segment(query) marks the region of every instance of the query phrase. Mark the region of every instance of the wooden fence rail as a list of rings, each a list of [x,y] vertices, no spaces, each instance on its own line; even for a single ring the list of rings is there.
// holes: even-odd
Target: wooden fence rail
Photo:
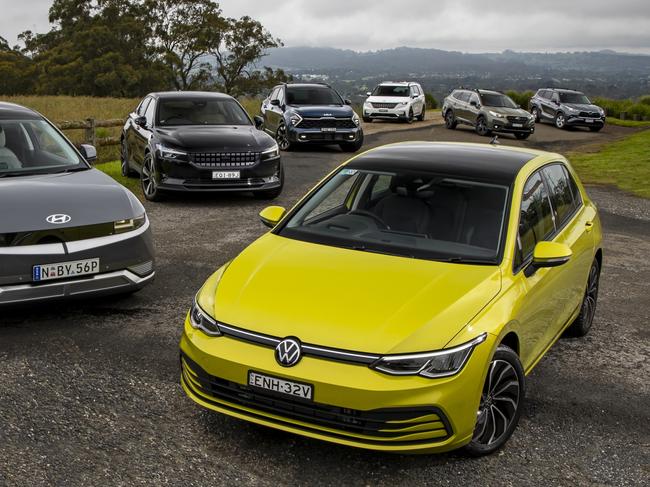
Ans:
[[[103,137],[96,137],[96,128],[122,127],[125,123],[125,119],[96,120],[93,118],[89,118],[83,121],[61,121],[56,124],[59,129],[64,131],[69,130],[84,130],[84,143],[98,147],[116,145],[120,143],[120,137],[115,136]]]

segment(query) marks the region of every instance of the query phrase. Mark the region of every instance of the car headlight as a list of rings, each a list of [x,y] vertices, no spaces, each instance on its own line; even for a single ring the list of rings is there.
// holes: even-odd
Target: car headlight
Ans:
[[[395,105],[396,108],[402,108],[407,106],[409,104],[406,102],[400,102]]]
[[[384,356],[371,365],[374,370],[392,375],[404,375],[413,376],[417,375],[429,378],[445,377],[457,374],[464,367],[474,348],[487,339],[487,332],[469,342],[452,348],[431,352],[413,354]]]
[[[353,123],[357,126],[361,125],[360,124],[360,119],[359,117],[355,112],[352,117]]]
[[[199,306],[196,297],[190,310],[189,317],[190,324],[193,328],[197,329],[210,336],[221,336],[222,334],[216,321],[212,316]]]
[[[174,161],[183,160],[183,161],[187,159],[187,152],[181,151],[176,149],[170,148],[162,144],[157,144],[156,149],[158,152],[158,156],[162,159]]]
[[[289,122],[290,122],[292,126],[297,126],[303,119],[299,114],[295,113],[289,117]]]
[[[146,221],[146,214],[143,214],[134,218],[115,221],[114,224],[114,234],[119,234],[128,232],[133,231],[143,226]]]
[[[505,116],[503,114],[493,111],[490,110],[489,113],[492,116],[496,118],[504,118]]]
[[[265,160],[277,157],[279,154],[279,148],[277,144],[277,142],[274,146],[261,152],[261,160]]]

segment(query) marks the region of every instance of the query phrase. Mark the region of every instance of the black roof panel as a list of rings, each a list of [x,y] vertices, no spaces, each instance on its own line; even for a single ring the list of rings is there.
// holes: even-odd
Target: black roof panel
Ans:
[[[36,112],[28,108],[12,103],[4,102],[0,102],[0,119],[40,119],[43,117]]]

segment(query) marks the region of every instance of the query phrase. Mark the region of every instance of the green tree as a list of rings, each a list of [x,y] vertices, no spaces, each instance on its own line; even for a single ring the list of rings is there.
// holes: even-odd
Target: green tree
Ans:
[[[430,93],[425,93],[425,100],[426,108],[429,109],[434,109],[438,108],[438,103],[434,96]]]
[[[17,48],[11,48],[5,38],[0,37],[0,94],[7,95],[13,95],[29,93],[33,88],[33,80],[34,66],[30,59],[26,56]]]
[[[224,32],[212,37],[210,53],[216,58],[216,71],[219,81],[225,92],[235,96],[243,94],[261,82],[263,86],[271,79],[285,76],[284,72],[274,72],[269,68],[265,68],[261,73],[252,67],[263,57],[268,49],[283,46],[281,40],[273,37],[259,22],[247,16],[237,19],[227,18],[227,27]]]

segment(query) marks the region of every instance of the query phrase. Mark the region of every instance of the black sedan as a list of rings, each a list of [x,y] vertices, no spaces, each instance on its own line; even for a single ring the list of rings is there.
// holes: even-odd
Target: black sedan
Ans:
[[[52,125],[38,113],[17,105],[0,102],[0,306],[71,297],[81,297],[134,292],[151,282],[154,276],[153,246],[149,222],[144,207],[131,192],[88,163],[97,157],[93,146],[82,146],[79,151]]]
[[[257,128],[241,105],[233,98],[224,94],[200,92],[165,92],[148,94],[125,122],[122,135],[122,173],[126,176],[139,172],[144,195],[149,200],[159,202],[167,191],[186,192],[249,191],[259,198],[269,199],[277,197],[282,192],[284,176],[278,148],[274,139]]]

